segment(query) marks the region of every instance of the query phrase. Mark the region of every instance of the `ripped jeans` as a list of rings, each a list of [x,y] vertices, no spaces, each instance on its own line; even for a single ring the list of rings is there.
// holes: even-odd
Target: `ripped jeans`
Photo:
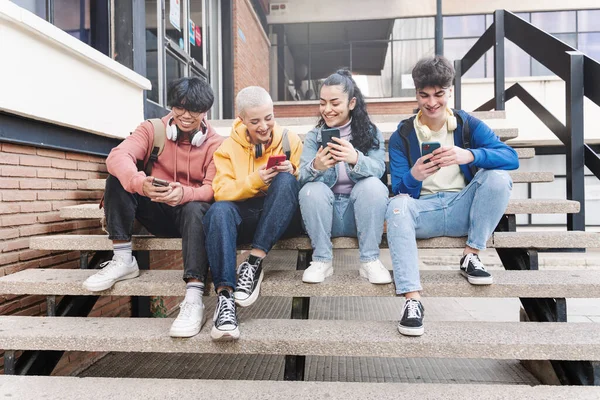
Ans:
[[[467,246],[481,250],[486,249],[486,242],[491,236],[507,207],[512,187],[512,180],[506,170],[480,170],[469,184],[461,192],[441,192],[415,199],[405,195],[398,195],[390,200],[386,213],[388,243],[391,255],[397,295],[422,290],[420,282],[418,253],[416,239],[423,239],[444,236],[458,237],[467,236]]]

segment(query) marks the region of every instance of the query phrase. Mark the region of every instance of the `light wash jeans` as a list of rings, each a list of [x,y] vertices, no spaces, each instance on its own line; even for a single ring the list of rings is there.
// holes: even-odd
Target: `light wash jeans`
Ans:
[[[310,182],[304,185],[300,192],[299,199],[300,207],[305,228],[311,240],[314,261],[327,262],[333,260],[333,254],[331,238],[343,236],[358,237],[360,257],[360,262],[368,262],[378,259],[380,251],[379,246],[381,242],[386,208],[389,196],[388,188],[377,178],[370,177],[357,182],[349,195],[334,194],[328,186],[321,182]]]
[[[505,211],[509,200],[512,187],[512,181],[507,171],[499,170],[480,170],[469,184],[461,192],[441,192],[415,199],[405,195],[399,195],[390,200],[386,213],[388,243],[392,259],[396,293],[401,294],[422,290],[420,282],[417,244],[416,240],[444,236],[459,237],[468,236],[467,246],[484,251],[487,242]]]

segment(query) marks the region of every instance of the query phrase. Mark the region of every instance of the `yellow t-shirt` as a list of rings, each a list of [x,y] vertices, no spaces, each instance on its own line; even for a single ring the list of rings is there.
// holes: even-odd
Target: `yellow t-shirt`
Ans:
[[[465,179],[458,165],[450,165],[452,166],[443,167],[438,171],[424,180],[420,194],[422,196],[434,194],[438,192],[458,192],[466,187]],[[423,126],[420,121],[421,111],[414,120],[414,125],[420,148],[423,142],[439,142],[442,146],[454,146],[454,131],[448,132],[447,123],[444,123],[443,127],[438,131],[431,131],[429,138],[423,131]],[[450,115],[453,112],[449,110]]]

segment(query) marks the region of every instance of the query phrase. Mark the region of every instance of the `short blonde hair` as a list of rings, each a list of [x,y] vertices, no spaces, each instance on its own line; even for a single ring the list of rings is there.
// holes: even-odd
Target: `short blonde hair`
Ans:
[[[257,86],[249,86],[239,91],[236,97],[236,108],[239,115],[242,115],[246,109],[251,108],[258,107],[274,103],[270,95],[264,88]]]

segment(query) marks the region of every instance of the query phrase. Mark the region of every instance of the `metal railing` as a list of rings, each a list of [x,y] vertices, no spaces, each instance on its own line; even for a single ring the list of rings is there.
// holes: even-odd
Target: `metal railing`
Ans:
[[[494,53],[494,97],[475,111],[504,110],[506,102],[515,97],[519,98],[553,133],[566,146],[567,199],[578,201],[580,205],[580,213],[567,215],[567,230],[585,230],[585,213],[584,168],[587,167],[600,180],[600,158],[590,146],[584,143],[584,96],[600,107],[600,64],[572,47],[506,10],[495,10],[494,21],[463,58],[454,62],[456,72],[455,83],[455,108],[461,108],[461,86],[462,76],[489,50],[493,47]],[[505,90],[505,38],[512,42],[533,58],[566,82],[566,123],[562,124],[559,120],[518,83]]]

